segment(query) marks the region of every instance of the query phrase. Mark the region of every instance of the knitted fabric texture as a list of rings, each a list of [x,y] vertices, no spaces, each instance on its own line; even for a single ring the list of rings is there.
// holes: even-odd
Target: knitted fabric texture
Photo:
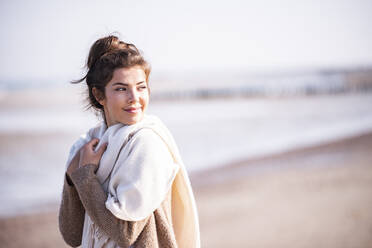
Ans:
[[[81,147],[94,137],[100,139],[97,149],[104,143],[108,143],[108,147],[102,157],[97,173],[80,170],[80,173],[86,173],[85,177],[79,177],[77,172],[72,179],[78,185],[77,190],[84,188],[84,183],[89,176],[94,176],[103,189],[107,197],[105,201],[105,207],[118,219],[133,223],[140,222],[156,222],[156,218],[160,218],[158,209],[169,195],[171,212],[171,224],[178,247],[186,248],[200,247],[200,242],[198,218],[195,202],[189,179],[174,139],[166,127],[157,117],[145,115],[142,121],[132,125],[116,124],[108,128],[103,124],[91,129],[72,146],[67,163],[68,166]],[[100,233],[94,228],[94,221],[89,213],[86,213],[83,234],[96,240],[108,240],[107,232]],[[164,147],[168,148],[169,153],[164,153]],[[85,197],[79,194],[80,198]]]

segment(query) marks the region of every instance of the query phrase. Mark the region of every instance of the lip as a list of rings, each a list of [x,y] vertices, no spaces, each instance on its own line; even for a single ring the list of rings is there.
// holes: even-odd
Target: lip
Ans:
[[[128,108],[126,108],[123,110],[129,113],[138,113],[140,111],[140,107],[132,107]]]

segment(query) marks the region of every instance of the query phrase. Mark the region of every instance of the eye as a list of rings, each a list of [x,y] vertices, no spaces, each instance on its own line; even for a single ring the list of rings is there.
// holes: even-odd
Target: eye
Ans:
[[[126,91],[126,88],[122,87],[120,88],[115,89],[115,91]]]
[[[146,89],[148,87],[144,85],[142,86],[140,86],[139,89],[142,90]]]

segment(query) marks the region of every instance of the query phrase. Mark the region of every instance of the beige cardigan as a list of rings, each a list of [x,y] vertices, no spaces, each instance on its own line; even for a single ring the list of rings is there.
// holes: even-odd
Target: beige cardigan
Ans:
[[[87,211],[90,217],[93,221],[105,234],[109,236],[121,247],[129,247],[133,244],[133,247],[177,247],[171,223],[171,216],[170,207],[171,201],[169,193],[167,198],[162,202],[161,206],[145,219],[140,221],[124,221],[117,218],[105,207],[105,202],[107,197],[94,172],[95,166],[91,165],[87,165],[75,171],[72,175],[71,180],[74,185],[68,183],[69,180],[66,176],[63,189],[63,193],[59,216],[59,228],[66,243],[73,247],[81,246],[85,211]]]
[[[197,215],[193,194],[187,174],[172,136],[159,119],[153,116],[145,116],[144,120],[134,125],[126,126],[121,124],[113,126],[108,129],[104,126],[91,129],[86,136],[77,141],[71,149],[69,163],[81,146],[93,137],[101,139],[101,143],[108,141],[109,145],[101,160],[99,169],[96,174],[86,168],[80,168],[72,174],[71,179],[75,187],[65,183],[62,202],[60,210],[60,229],[67,243],[71,238],[71,230],[78,229],[73,232],[76,236],[71,240],[81,239],[81,235],[99,237],[94,239],[95,244],[83,242],[84,247],[104,247],[105,238],[113,240],[122,247],[144,247],[137,244],[144,244],[148,247],[179,247],[196,248],[200,247],[199,231]],[[107,247],[117,247],[108,241]],[[79,221],[72,223],[71,217]],[[115,161],[115,154],[121,154]],[[156,183],[150,183],[154,177]],[[83,234],[80,228],[84,225]],[[163,149],[157,149],[153,147],[163,147]],[[179,166],[180,170],[172,164]],[[136,135],[139,130],[141,135]],[[127,230],[130,226],[132,230]],[[165,150],[169,150],[170,154]]]

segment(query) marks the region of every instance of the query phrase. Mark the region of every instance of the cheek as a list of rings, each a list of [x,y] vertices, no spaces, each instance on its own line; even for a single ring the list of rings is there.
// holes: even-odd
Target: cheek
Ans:
[[[144,95],[142,98],[142,105],[144,105],[146,107],[148,105],[149,99],[149,95],[147,94],[148,95]]]
[[[122,105],[125,100],[123,95],[115,94],[108,94],[107,97],[107,106],[112,109],[121,108]]]

